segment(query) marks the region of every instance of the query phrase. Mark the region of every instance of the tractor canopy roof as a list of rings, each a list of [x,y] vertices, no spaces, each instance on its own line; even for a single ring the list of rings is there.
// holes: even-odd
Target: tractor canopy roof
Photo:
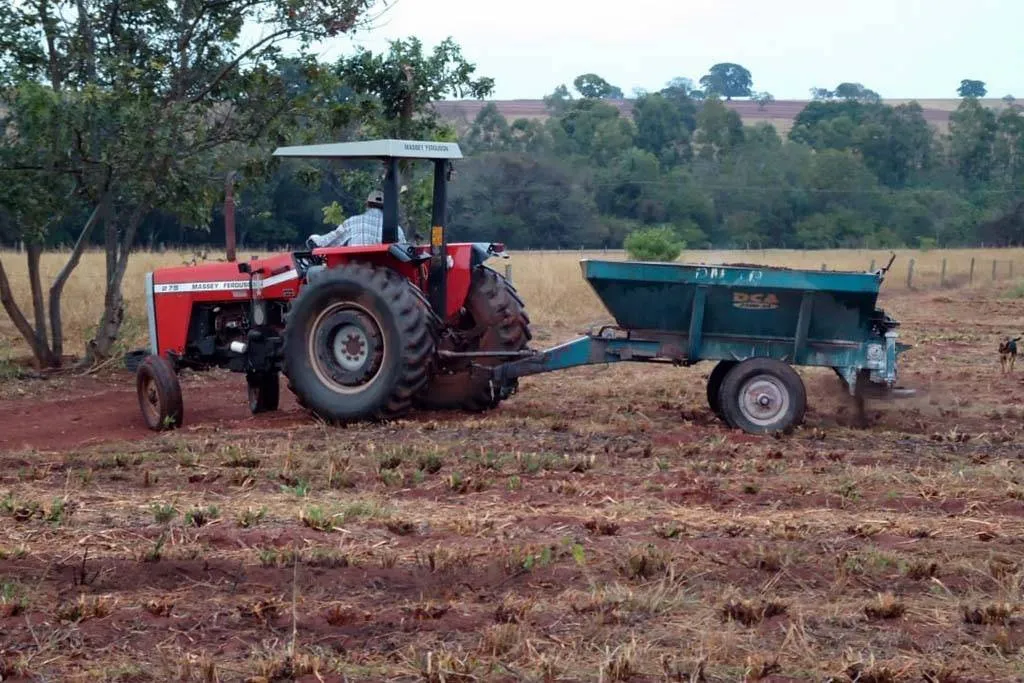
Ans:
[[[457,143],[390,139],[366,141],[331,143],[312,145],[278,147],[272,155],[278,157],[319,158],[377,158],[382,159],[397,158],[438,160],[459,159],[464,158]]]

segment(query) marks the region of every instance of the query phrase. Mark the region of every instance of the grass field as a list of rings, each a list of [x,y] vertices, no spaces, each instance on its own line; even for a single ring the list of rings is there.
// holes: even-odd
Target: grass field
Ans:
[[[1024,257],[1019,251],[901,253],[878,303],[903,323],[901,380],[921,393],[898,404],[870,404],[867,429],[854,428],[851,407],[831,372],[801,369],[810,402],[806,424],[790,435],[764,439],[730,431],[707,408],[704,385],[710,367],[595,366],[523,379],[520,392],[490,414],[418,413],[390,423],[332,428],[319,424],[286,397],[279,413],[251,417],[245,405],[244,380],[228,374],[184,374],[185,428],[157,436],[141,428],[130,374],[0,381],[0,675],[7,681],[715,681],[957,682],[1021,680],[1024,675],[1024,436],[1020,373],[1001,375],[994,350],[1001,334],[1023,331],[1024,299],[1005,295],[1009,280],[990,284],[991,262]],[[520,254],[510,261],[543,345],[606,316],[579,276],[578,254]],[[861,269],[888,253],[693,253],[685,259]],[[96,311],[89,278],[100,262],[92,256],[70,287],[68,305],[85,329]],[[140,273],[148,264],[181,262],[176,256],[140,255],[130,275],[132,316],[140,316]],[[942,257],[949,275],[965,273],[976,258],[976,284],[937,289]],[[921,288],[905,289],[905,263],[914,257]],[[99,427],[84,420],[101,403],[112,420]]]
[[[580,275],[578,264],[580,258],[625,259],[623,252],[514,252],[511,259],[513,279],[528,303],[533,321],[544,329],[557,329],[607,318],[607,314]],[[897,257],[884,285],[885,292],[906,289],[910,259],[914,260],[913,288],[939,289],[943,260],[947,261],[946,282],[951,288],[967,285],[973,258],[975,262],[974,283],[978,285],[993,281],[993,261],[996,279],[1001,281],[1024,275],[1024,249],[896,251]],[[818,269],[823,266],[833,270],[864,270],[885,265],[890,257],[890,251],[848,250],[819,251],[768,250],[764,251],[687,251],[680,260],[713,264],[736,262]],[[87,253],[66,287],[62,312],[65,324],[66,352],[79,355],[101,314],[104,283],[104,264],[102,252]],[[141,253],[132,256],[125,280],[127,310],[124,348],[133,348],[145,343],[145,312],[143,296],[143,274],[156,267],[179,265],[193,258],[189,252]],[[7,250],[0,253],[23,311],[29,312],[30,303],[24,256]],[[5,314],[0,319],[0,356],[23,356],[28,351]],[[64,264],[66,255],[48,252],[41,260],[45,287]],[[496,267],[503,268],[503,261],[496,261]]]

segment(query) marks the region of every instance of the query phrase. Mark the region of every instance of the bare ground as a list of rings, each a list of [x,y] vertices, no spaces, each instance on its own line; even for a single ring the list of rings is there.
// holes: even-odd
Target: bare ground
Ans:
[[[903,336],[916,347],[903,357],[903,381],[923,392],[911,401],[872,405],[868,429],[853,428],[850,406],[831,372],[805,371],[810,407],[806,426],[786,438],[755,438],[723,428],[703,402],[707,366],[670,370],[633,365],[588,368],[524,380],[521,393],[490,415],[420,414],[388,425],[318,426],[286,397],[281,413],[253,418],[246,411],[243,379],[221,373],[186,378],[186,428],[157,436],[143,429],[129,374],[6,383],[0,393],[0,673],[4,680],[427,680],[670,680],[1003,681],[1024,676],[1024,492],[1021,373],[1001,377],[995,352],[998,335],[1019,331],[1024,302],[969,291],[893,295],[882,305],[904,323]]]

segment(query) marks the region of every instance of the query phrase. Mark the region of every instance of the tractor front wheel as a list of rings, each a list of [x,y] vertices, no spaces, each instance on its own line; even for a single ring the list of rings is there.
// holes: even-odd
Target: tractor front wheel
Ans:
[[[474,269],[462,317],[454,331],[457,342],[450,350],[464,352],[523,351],[531,339],[530,321],[522,301],[511,283],[491,268],[479,266]],[[487,370],[471,369],[471,361],[465,359],[439,366],[417,399],[417,406],[429,410],[444,410],[459,409],[476,412],[492,409],[515,392],[518,386],[517,380],[508,381],[492,390]],[[492,366],[509,359],[490,357],[473,358],[472,363],[481,366]]]
[[[161,431],[180,427],[183,422],[183,402],[180,384],[173,367],[166,358],[156,355],[148,355],[140,364],[136,373],[137,394],[141,411],[148,428],[155,431]]]
[[[730,426],[752,434],[763,434],[783,432],[803,422],[806,406],[806,392],[802,379],[788,364],[769,358],[751,358],[737,364],[726,373],[719,391],[719,402],[723,417]]]
[[[290,385],[301,405],[329,422],[342,422],[393,417],[405,412],[426,380],[434,345],[423,306],[411,288],[415,286],[390,268],[353,263],[328,271],[306,286],[293,303],[288,315],[284,336],[284,362]]]

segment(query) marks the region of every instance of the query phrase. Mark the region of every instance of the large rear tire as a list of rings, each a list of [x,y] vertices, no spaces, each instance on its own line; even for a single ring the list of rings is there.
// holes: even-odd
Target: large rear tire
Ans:
[[[457,325],[457,335],[462,340],[450,349],[463,352],[484,351],[523,351],[532,338],[529,319],[522,300],[510,282],[492,269],[485,266],[478,266],[473,271],[462,318]],[[518,380],[510,380],[492,390],[488,376],[484,371],[471,372],[470,361],[464,359],[445,364],[438,368],[417,398],[417,406],[429,410],[448,410],[457,409],[480,412],[492,409],[518,389]],[[472,360],[475,365],[494,366],[509,359],[481,357]]]
[[[294,301],[288,315],[284,336],[284,366],[292,389],[300,404],[327,421],[340,422],[397,417],[408,410],[414,396],[426,382],[434,347],[425,312],[418,298],[410,289],[415,286],[390,268],[354,263],[331,269],[306,286]]]
[[[136,374],[137,394],[141,412],[148,428],[155,431],[162,431],[181,427],[183,423],[183,399],[179,381],[172,365],[166,358],[156,355],[148,355],[139,365]]]

